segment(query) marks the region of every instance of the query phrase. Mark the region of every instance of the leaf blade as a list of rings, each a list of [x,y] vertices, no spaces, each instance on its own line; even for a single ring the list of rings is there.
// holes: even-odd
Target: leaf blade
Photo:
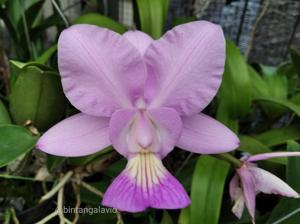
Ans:
[[[205,223],[216,224],[218,223],[220,212],[225,181],[229,170],[230,166],[227,162],[208,156],[200,156],[197,162],[193,176],[191,192],[192,203],[190,209],[191,220],[191,224]]]
[[[0,125],[0,155],[1,153],[0,162],[0,167],[6,166],[6,165],[32,149],[35,145],[37,138],[36,136],[31,135],[29,131],[23,127],[15,125]]]

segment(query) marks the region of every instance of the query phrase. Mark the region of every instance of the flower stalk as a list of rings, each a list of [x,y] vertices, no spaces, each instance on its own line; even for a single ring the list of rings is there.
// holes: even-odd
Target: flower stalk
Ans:
[[[226,161],[233,165],[236,168],[238,168],[242,166],[242,162],[238,159],[233,156],[229,153],[221,153],[223,154],[218,154],[214,156],[218,158]]]

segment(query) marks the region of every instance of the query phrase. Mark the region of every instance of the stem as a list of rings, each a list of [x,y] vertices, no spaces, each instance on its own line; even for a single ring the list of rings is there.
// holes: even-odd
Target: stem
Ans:
[[[94,187],[88,184],[83,181],[82,182],[81,180],[80,185],[88,190],[93,193],[101,197],[103,197],[103,193],[102,192],[98,190]]]
[[[9,209],[5,210],[4,217],[4,224],[10,224],[11,214],[9,210],[7,210]]]
[[[179,176],[178,175],[186,165],[191,158],[192,158],[193,154],[194,153],[189,153],[189,154],[183,162],[182,164],[177,171],[175,175],[175,176]]]
[[[69,27],[69,23],[67,19],[64,15],[62,11],[58,5],[55,0],[51,0],[52,3],[54,7],[57,11],[63,21],[65,25],[65,27]]]
[[[263,17],[267,11],[270,3],[270,0],[265,0],[260,13],[257,17],[252,29],[250,36],[250,40],[247,48],[245,52],[245,57],[247,61],[253,46],[254,37],[259,24],[261,21]]]
[[[63,187],[59,190],[57,200],[57,205],[58,215],[60,220],[60,224],[64,224],[64,220],[65,218],[63,212],[63,195],[64,189]]]
[[[12,219],[14,224],[20,224],[20,223],[16,215],[15,210],[14,208],[10,208],[11,216],[12,214]]]
[[[72,171],[69,171],[60,181],[55,187],[41,198],[40,202],[44,201],[51,198],[53,196],[68,182],[71,177],[72,177],[73,173]]]
[[[300,208],[299,208],[295,210],[290,213],[289,213],[283,217],[272,223],[274,224],[278,224],[283,222],[296,214],[300,212]]]
[[[80,190],[78,185],[74,182],[72,182],[72,185],[76,200],[75,209],[75,211],[78,211],[79,206],[80,208],[81,203]],[[73,218],[73,223],[77,223],[79,219],[79,213],[77,212],[75,212],[74,219]]]
[[[46,223],[53,218],[58,215],[58,211],[56,208],[56,210],[44,218],[35,224],[45,224]]]
[[[220,154],[214,155],[218,158],[226,161],[230,163],[234,166],[237,167],[237,168],[242,166],[242,162],[230,154],[228,153],[224,153]]]
[[[33,46],[31,41],[28,27],[27,22],[26,16],[25,13],[25,9],[24,2],[22,1],[20,1],[20,3],[22,7],[21,13],[23,25],[24,27],[25,38],[27,43],[30,55],[32,59],[35,59],[35,56],[33,50]]]

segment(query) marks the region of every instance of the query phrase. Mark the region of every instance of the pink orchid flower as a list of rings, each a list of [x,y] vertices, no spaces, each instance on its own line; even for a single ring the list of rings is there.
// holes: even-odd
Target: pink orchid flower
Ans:
[[[267,171],[258,167],[253,162],[257,161],[262,160],[279,157],[285,157],[300,156],[300,152],[276,152],[272,153],[266,153],[243,157],[240,159],[243,163],[241,167],[236,170],[237,172],[231,180],[229,189],[231,198],[235,203],[231,211],[239,218],[241,218],[244,208],[245,204],[254,224],[255,213],[255,202],[256,194],[261,192],[267,194],[276,194],[288,197],[299,198],[299,194],[290,187],[290,186],[274,175]]]
[[[203,21],[199,21],[178,26],[158,40],[154,40],[146,34],[139,31],[130,31],[122,35],[106,29],[90,25],[74,25],[61,33],[58,43],[58,63],[64,91],[70,101],[81,113],[68,118],[59,123],[46,132],[38,142],[37,147],[47,153],[62,156],[82,156],[94,153],[110,145],[129,160],[125,169],[113,182],[105,193],[102,204],[124,211],[135,212],[142,211],[149,207],[155,208],[174,209],[185,207],[191,202],[182,185],[165,169],[161,160],[176,146],[196,153],[211,154],[229,151],[238,147],[239,141],[236,135],[219,122],[199,112],[206,107],[216,94],[221,82],[225,58],[225,42],[222,30],[218,25]]]

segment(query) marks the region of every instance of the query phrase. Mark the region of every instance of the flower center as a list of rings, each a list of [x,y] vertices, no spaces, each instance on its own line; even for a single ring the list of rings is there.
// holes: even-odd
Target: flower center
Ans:
[[[159,133],[156,128],[153,122],[149,117],[147,113],[147,111],[139,111],[134,119],[131,124],[128,132],[127,137],[128,150],[133,153],[137,153],[145,151],[145,150],[153,152],[157,152],[159,149],[159,144],[160,138]]]
[[[167,172],[160,159],[159,159],[151,152],[147,150],[142,150],[133,158],[129,160],[127,165],[126,168],[127,171],[129,176],[135,180],[138,186],[140,186],[145,190],[152,187],[160,182],[164,177],[166,173]]]

